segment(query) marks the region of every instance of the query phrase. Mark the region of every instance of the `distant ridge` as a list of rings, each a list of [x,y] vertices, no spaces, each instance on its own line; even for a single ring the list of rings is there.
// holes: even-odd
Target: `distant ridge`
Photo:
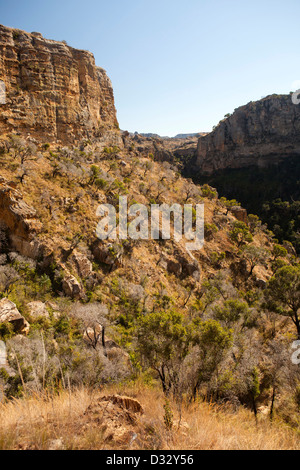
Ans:
[[[147,138],[151,138],[168,139],[186,139],[188,138],[199,137],[199,138],[207,134],[207,132],[190,133],[186,134],[177,134],[176,136],[172,137],[166,136],[162,136],[155,133],[136,133],[138,132],[134,133],[137,134]]]

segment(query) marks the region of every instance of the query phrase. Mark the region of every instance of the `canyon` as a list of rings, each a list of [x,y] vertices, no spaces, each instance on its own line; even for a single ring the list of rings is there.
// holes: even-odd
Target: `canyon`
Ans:
[[[77,143],[82,139],[96,139],[104,145],[115,145],[122,146],[122,142],[114,100],[112,84],[104,69],[96,66],[93,54],[87,51],[75,49],[63,42],[46,39],[38,32],[29,33],[0,25],[0,80],[4,81],[6,92],[6,103],[1,105],[0,126],[0,133],[13,132],[45,142]],[[179,135],[174,138],[162,138],[153,134],[135,135],[136,139],[152,149],[160,160],[170,160],[172,154],[183,160],[184,166],[193,173],[212,174],[223,169],[248,167],[253,165],[263,167],[279,162],[286,158],[300,156],[300,106],[293,103],[291,95],[271,95],[263,99],[240,107],[231,115],[222,120],[210,133],[189,134]],[[188,162],[184,161],[189,156]]]
[[[119,130],[112,85],[105,71],[95,65],[94,56],[89,52],[75,49],[62,42],[45,39],[39,34],[0,26],[0,77],[6,88],[5,102],[0,107],[0,449],[45,450],[90,449],[149,450],[233,448],[299,448],[299,369],[291,360],[291,342],[300,337],[299,318],[300,265],[295,250],[284,234],[283,242],[247,207],[252,197],[267,201],[258,191],[258,174],[268,161],[278,164],[299,156],[299,108],[293,105],[289,96],[272,96],[240,108],[222,122],[209,134],[180,134],[173,138],[165,138],[152,134],[141,135]],[[189,245],[190,237],[176,237],[174,233],[179,211],[172,213],[171,236],[164,236],[163,218],[155,237],[98,237],[97,228],[107,207],[111,207],[117,225],[129,231],[131,224],[138,229],[134,212],[120,216],[124,199],[129,210],[150,211],[153,207],[186,206],[189,220],[197,224],[196,204],[204,208],[204,246],[194,251]],[[211,182],[216,171],[221,173],[225,190],[235,191],[231,201],[223,197],[222,185]],[[297,235],[296,219],[284,206],[279,208],[292,231]],[[240,176],[229,179],[226,172],[242,169],[254,178],[246,183]],[[246,187],[245,206],[236,189],[237,182]],[[287,167],[286,173],[293,176],[296,185],[297,170]],[[263,182],[262,187],[274,196],[274,189]],[[287,179],[283,182],[291,195],[291,184]]]

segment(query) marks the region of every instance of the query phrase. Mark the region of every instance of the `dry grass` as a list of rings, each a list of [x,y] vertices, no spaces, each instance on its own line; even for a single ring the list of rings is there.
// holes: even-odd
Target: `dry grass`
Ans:
[[[261,417],[257,425],[250,411],[241,409],[237,412],[207,403],[196,403],[187,407],[183,405],[181,420],[174,404],[171,405],[174,416],[172,431],[167,431],[164,424],[164,397],[159,390],[136,385],[129,388],[110,387],[103,392],[93,393],[85,389],[69,393],[65,391],[56,396],[42,396],[20,399],[1,405],[0,410],[0,449],[32,449],[36,450],[57,449],[141,449],[162,450],[166,449],[191,450],[280,450],[300,449],[300,439],[297,433],[278,423],[270,424],[267,418]],[[103,428],[83,414],[88,407],[100,396],[113,393],[127,395],[138,399],[146,412],[139,419],[134,431],[137,436],[135,440],[129,439],[121,441],[113,440],[105,440]]]

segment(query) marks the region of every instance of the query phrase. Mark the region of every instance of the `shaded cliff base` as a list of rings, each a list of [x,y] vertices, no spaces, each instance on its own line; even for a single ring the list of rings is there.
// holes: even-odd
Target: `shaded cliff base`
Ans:
[[[299,253],[300,251],[300,241],[297,233],[300,229],[300,224],[299,220],[300,212],[300,161],[299,156],[292,156],[287,159],[283,159],[276,164],[266,164],[262,167],[258,167],[254,165],[245,168],[229,169],[224,169],[214,173],[213,175],[206,175],[199,172],[193,178],[196,183],[204,184],[207,183],[216,188],[220,196],[224,196],[230,199],[236,199],[246,208],[248,212],[259,215],[263,222],[268,224],[268,228],[273,231],[280,242],[287,240],[292,242]],[[183,171],[186,176],[192,176],[190,167],[186,166]]]

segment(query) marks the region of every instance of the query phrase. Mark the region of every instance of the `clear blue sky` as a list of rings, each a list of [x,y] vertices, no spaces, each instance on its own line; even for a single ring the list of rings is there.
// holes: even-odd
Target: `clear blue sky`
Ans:
[[[295,90],[294,82],[300,79],[299,45],[300,41],[300,0],[83,0],[0,0],[0,23],[29,31],[38,31],[48,38],[67,41],[71,46],[92,51],[98,65],[106,69],[113,83],[120,127],[124,130],[155,133],[172,136],[178,133],[209,131],[226,114],[239,106],[273,93],[288,93]]]

